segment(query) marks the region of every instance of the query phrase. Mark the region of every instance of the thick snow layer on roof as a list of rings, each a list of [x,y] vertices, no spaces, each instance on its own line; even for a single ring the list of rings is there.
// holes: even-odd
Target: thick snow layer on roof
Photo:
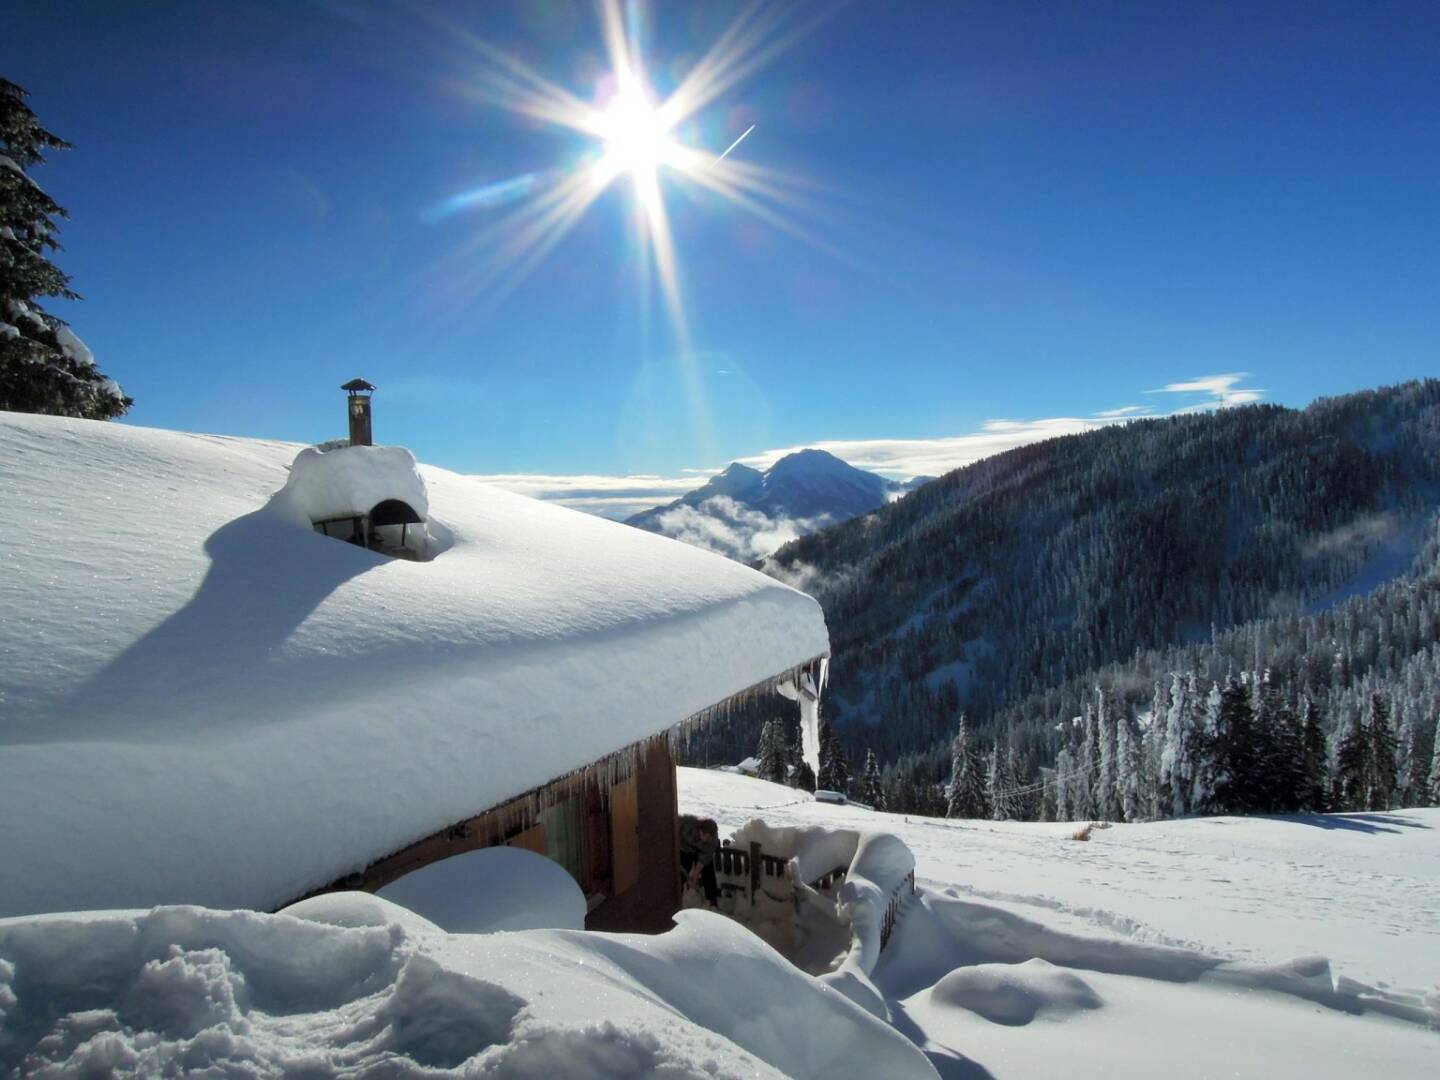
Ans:
[[[423,466],[431,529],[450,545],[427,564],[392,559],[320,536],[271,503],[299,446],[0,413],[0,819],[0,914],[180,902],[271,908],[438,829],[584,765],[828,651],[824,620],[814,600],[733,562],[645,532],[504,492],[467,477]]]

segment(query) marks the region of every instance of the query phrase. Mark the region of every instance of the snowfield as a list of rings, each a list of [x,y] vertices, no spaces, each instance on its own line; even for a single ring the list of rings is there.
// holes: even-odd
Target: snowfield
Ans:
[[[1433,1077],[1440,1054],[1440,933],[1440,810],[1308,819],[1183,821],[1098,828],[1087,843],[1072,840],[1073,825],[928,821],[815,802],[809,795],[735,774],[680,769],[681,805],[775,848],[793,847],[801,878],[847,858],[861,893],[916,864],[919,889],[905,898],[891,939],[876,960],[866,944],[819,936],[807,943],[809,962],[827,947],[836,973],[813,979],[737,922],[707,911],[682,911],[672,932],[653,937],[556,929],[455,933],[387,900],[353,892],[318,896],[275,915],[182,906],[0,919],[0,1075],[411,1077],[1048,1077]],[[414,884],[409,900],[455,926],[488,924],[449,894],[467,872],[494,878],[481,851]],[[563,889],[531,925],[575,925]],[[487,887],[495,926],[515,917],[514,890]],[[550,871],[537,856],[519,878]]]
[[[1075,824],[1004,823],[910,818],[814,801],[803,792],[726,772],[680,769],[681,810],[713,817],[728,831],[759,817],[772,827],[889,830],[914,853],[919,891],[903,908],[894,937],[869,976],[897,1029],[925,1048],[942,1077],[1094,1076],[1432,1077],[1440,1070],[1440,809],[1268,819],[1193,819],[1095,828],[1088,842],[1074,841]]]

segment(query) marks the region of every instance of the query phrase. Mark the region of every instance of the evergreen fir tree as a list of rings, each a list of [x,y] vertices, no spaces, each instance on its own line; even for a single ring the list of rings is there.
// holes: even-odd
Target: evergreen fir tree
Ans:
[[[1306,698],[1303,707],[1302,734],[1302,781],[1299,793],[1298,808],[1304,812],[1317,813],[1326,811],[1329,806],[1328,760],[1326,740],[1318,707],[1312,699]]]
[[[848,794],[850,779],[850,764],[843,744],[836,735],[829,721],[821,719],[819,731],[819,750],[820,768],[816,780],[818,789],[835,791],[844,794]]]
[[[1190,733],[1190,757],[1193,780],[1188,799],[1191,813],[1213,813],[1217,805],[1215,790],[1228,784],[1229,780],[1224,771],[1224,764],[1219,755],[1223,692],[1219,682],[1215,680],[1206,699],[1203,710]]]
[[[1056,757],[1053,784],[1055,790],[1054,803],[1054,821],[1067,821],[1074,820],[1072,790],[1075,762],[1068,747],[1062,747]]]
[[[986,787],[991,813],[991,818],[998,821],[1011,820],[1014,815],[1011,791],[1014,785],[1008,769],[1009,757],[996,741],[992,748],[988,761],[986,776]]]
[[[1239,814],[1254,813],[1262,807],[1264,796],[1263,763],[1260,756],[1250,695],[1244,687],[1231,681],[1222,692],[1211,757],[1217,764],[1210,811]]]
[[[1120,819],[1128,822],[1138,820],[1141,815],[1141,760],[1136,738],[1130,721],[1123,716],[1117,719],[1117,781],[1119,792]]]
[[[1395,736],[1390,724],[1390,712],[1388,704],[1380,694],[1371,694],[1364,725],[1364,737],[1367,744],[1367,764],[1365,790],[1365,807],[1371,811],[1388,810],[1394,805],[1396,778],[1395,760],[1396,754]]]
[[[1011,743],[1006,750],[1005,772],[1011,787],[1009,793],[1010,811],[1012,820],[1032,821],[1038,819],[1038,792],[1031,790],[1031,786],[1025,782],[1025,774],[1018,750]]]
[[[1430,805],[1440,806],[1440,717],[1437,717],[1433,741],[1433,748],[1430,768],[1428,776],[1429,797]]]
[[[800,721],[797,719],[792,721],[785,721],[785,763],[787,767],[787,782],[792,786],[796,786],[799,767],[803,762],[803,753]],[[811,775],[813,780],[813,771]]]
[[[946,818],[981,818],[988,817],[983,781],[980,775],[979,764],[970,746],[965,718],[962,716],[959,729],[951,744],[951,777],[945,811]]]
[[[69,215],[29,177],[28,170],[43,163],[45,151],[68,148],[69,144],[43,128],[25,102],[25,90],[0,78],[0,156],[8,160],[0,168],[0,409],[95,419],[110,419],[127,412],[132,402],[113,381],[99,372],[88,349],[63,321],[43,310],[38,297],[78,298],[65,274],[49,261],[46,251],[57,250],[57,219]]]
[[[1071,787],[1072,799],[1072,811],[1076,820],[1089,820],[1095,818],[1098,813],[1095,796],[1096,781],[1099,764],[1099,744],[1094,717],[1088,699],[1082,709],[1083,738],[1079,748],[1075,772]]]
[[[1303,723],[1293,707],[1276,693],[1265,701],[1265,714],[1271,727],[1270,733],[1264,744],[1268,765],[1268,781],[1263,773],[1259,778],[1261,789],[1261,808],[1291,814],[1300,809],[1307,783]]]
[[[1097,686],[1097,731],[1099,762],[1095,801],[1099,816],[1106,820],[1118,820],[1122,814],[1119,797],[1116,720],[1113,709],[1107,709],[1104,691]]]
[[[866,760],[861,781],[860,800],[876,810],[881,811],[886,810],[886,799],[879,768],[873,750],[867,750]]]
[[[798,789],[814,793],[817,788],[815,775],[808,762],[802,758],[792,773],[792,785]]]
[[[1194,755],[1195,733],[1193,729],[1191,703],[1193,699],[1193,686],[1187,689],[1179,674],[1173,674],[1169,708],[1166,717],[1166,728],[1157,782],[1157,797],[1162,805],[1164,814],[1179,817],[1189,812],[1194,781]]]
[[[777,783],[784,783],[787,777],[786,752],[782,721],[770,720],[764,724],[756,754],[758,761],[757,771],[760,778]]]
[[[1345,811],[1361,810],[1365,808],[1368,767],[1368,744],[1354,711],[1347,710],[1342,728],[1337,732],[1337,742],[1335,754],[1335,790],[1332,802],[1337,809]]]

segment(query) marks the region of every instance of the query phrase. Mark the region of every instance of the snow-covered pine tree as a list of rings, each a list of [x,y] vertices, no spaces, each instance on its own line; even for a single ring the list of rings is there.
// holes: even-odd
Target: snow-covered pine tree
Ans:
[[[998,740],[992,745],[986,772],[986,788],[992,820],[1003,821],[1012,819],[1013,815],[1011,792],[1013,785],[1008,768],[1008,754],[1001,748]]]
[[[1071,785],[1072,809],[1075,820],[1091,820],[1099,814],[1095,792],[1099,763],[1099,744],[1094,716],[1088,699],[1083,704],[1082,715],[1083,738],[1079,748],[1075,771]]]
[[[817,789],[816,777],[808,762],[802,758],[791,773],[792,786],[804,791],[813,792]]]
[[[1228,782],[1218,755],[1223,691],[1218,680],[1213,683],[1204,705],[1202,719],[1197,719],[1190,733],[1190,749],[1192,784],[1188,797],[1190,811],[1194,813],[1212,813],[1216,804],[1215,795],[1217,788]]]
[[[1358,718],[1352,709],[1347,708],[1341,726],[1336,733],[1334,793],[1331,802],[1337,809],[1347,811],[1365,809],[1368,766],[1368,744]]]
[[[1392,704],[1392,728],[1395,733],[1396,750],[1394,759],[1396,779],[1394,797],[1397,808],[1419,804],[1412,801],[1411,792],[1415,769],[1415,757],[1417,746],[1416,732],[1409,712],[1400,698],[1396,697]]]
[[[983,780],[980,775],[979,764],[969,742],[966,720],[962,715],[959,729],[951,744],[951,778],[945,812],[946,818],[983,818],[988,816]]]
[[[787,778],[791,786],[798,786],[797,779],[799,767],[803,762],[803,756],[802,737],[800,723],[798,719],[784,721],[785,729],[785,761],[787,768]],[[813,790],[813,771],[811,775],[812,785],[810,790]]]
[[[843,744],[835,734],[832,725],[823,718],[820,722],[819,739],[819,758],[820,768],[816,780],[817,788],[848,794],[851,776],[849,760]]]
[[[0,409],[107,420],[125,413],[132,403],[115,382],[98,371],[90,351],[65,323],[40,306],[39,297],[79,298],[69,285],[69,277],[50,262],[46,251],[59,249],[56,220],[69,215],[29,177],[28,170],[44,162],[44,151],[68,148],[69,144],[43,128],[25,102],[28,93],[18,86],[0,78]]]
[[[763,726],[756,755],[758,762],[757,771],[760,778],[777,783],[784,783],[787,775],[786,750],[782,721],[768,720]]]
[[[1367,765],[1365,789],[1366,808],[1373,811],[1386,810],[1393,808],[1396,782],[1395,762],[1396,752],[1395,736],[1390,723],[1390,708],[1383,696],[1377,693],[1371,695],[1364,724],[1364,735],[1367,745]]]
[[[1131,722],[1125,715],[1117,718],[1117,779],[1121,819],[1128,822],[1137,820],[1141,815],[1141,761],[1140,748]]]
[[[1067,821],[1074,820],[1072,790],[1075,761],[1068,747],[1062,747],[1056,756],[1055,771],[1053,783],[1055,788],[1054,806],[1055,821]]]
[[[1056,813],[1057,798],[1056,769],[1041,766],[1041,787],[1037,821],[1045,822],[1061,820]]]
[[[1172,677],[1169,709],[1166,718],[1166,728],[1157,780],[1158,800],[1162,805],[1162,813],[1177,817],[1185,815],[1191,809],[1191,796],[1194,785],[1194,759],[1195,733],[1193,729],[1191,704],[1194,686],[1187,687],[1179,674],[1175,673]]]
[[[1268,762],[1268,777],[1263,774],[1258,778],[1262,809],[1287,813],[1299,811],[1306,784],[1303,723],[1292,705],[1277,692],[1270,691],[1265,698],[1265,715],[1270,726],[1269,735],[1264,744]]]
[[[1327,744],[1319,710],[1313,699],[1307,697],[1302,706],[1302,782],[1299,793],[1299,810],[1316,814],[1329,809],[1329,774]]]
[[[866,759],[861,781],[860,800],[876,810],[882,811],[886,809],[886,798],[879,768],[873,749],[867,749]]]
[[[1255,812],[1263,806],[1263,778],[1259,775],[1263,767],[1255,730],[1255,720],[1250,694],[1245,687],[1231,680],[1221,693],[1219,712],[1211,758],[1217,763],[1210,812],[1243,814]]]
[[[1440,717],[1437,717],[1435,725],[1431,763],[1428,776],[1429,798],[1431,805],[1440,806]]]
[[[1026,782],[1023,765],[1019,752],[1011,742],[1007,747],[1005,769],[1010,785],[1010,810],[1012,819],[1026,821],[1037,820],[1039,815],[1038,791]]]
[[[1098,778],[1095,794],[1095,802],[1099,816],[1106,820],[1118,820],[1121,816],[1118,776],[1116,719],[1113,708],[1107,708],[1104,690],[1097,686],[1096,691],[1097,728],[1099,759]]]
[[[1141,741],[1142,813],[1148,819],[1169,815],[1169,804],[1162,805],[1162,794],[1160,790],[1160,773],[1164,750],[1170,699],[1165,681],[1157,679],[1154,683],[1149,723],[1145,727]]]

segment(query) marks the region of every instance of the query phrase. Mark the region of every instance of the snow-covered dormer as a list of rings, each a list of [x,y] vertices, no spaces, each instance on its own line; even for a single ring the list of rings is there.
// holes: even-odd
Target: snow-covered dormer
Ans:
[[[291,463],[289,479],[276,500],[324,535],[389,555],[425,561],[432,553],[427,525],[428,494],[413,454],[403,447],[351,446],[303,449]]]

